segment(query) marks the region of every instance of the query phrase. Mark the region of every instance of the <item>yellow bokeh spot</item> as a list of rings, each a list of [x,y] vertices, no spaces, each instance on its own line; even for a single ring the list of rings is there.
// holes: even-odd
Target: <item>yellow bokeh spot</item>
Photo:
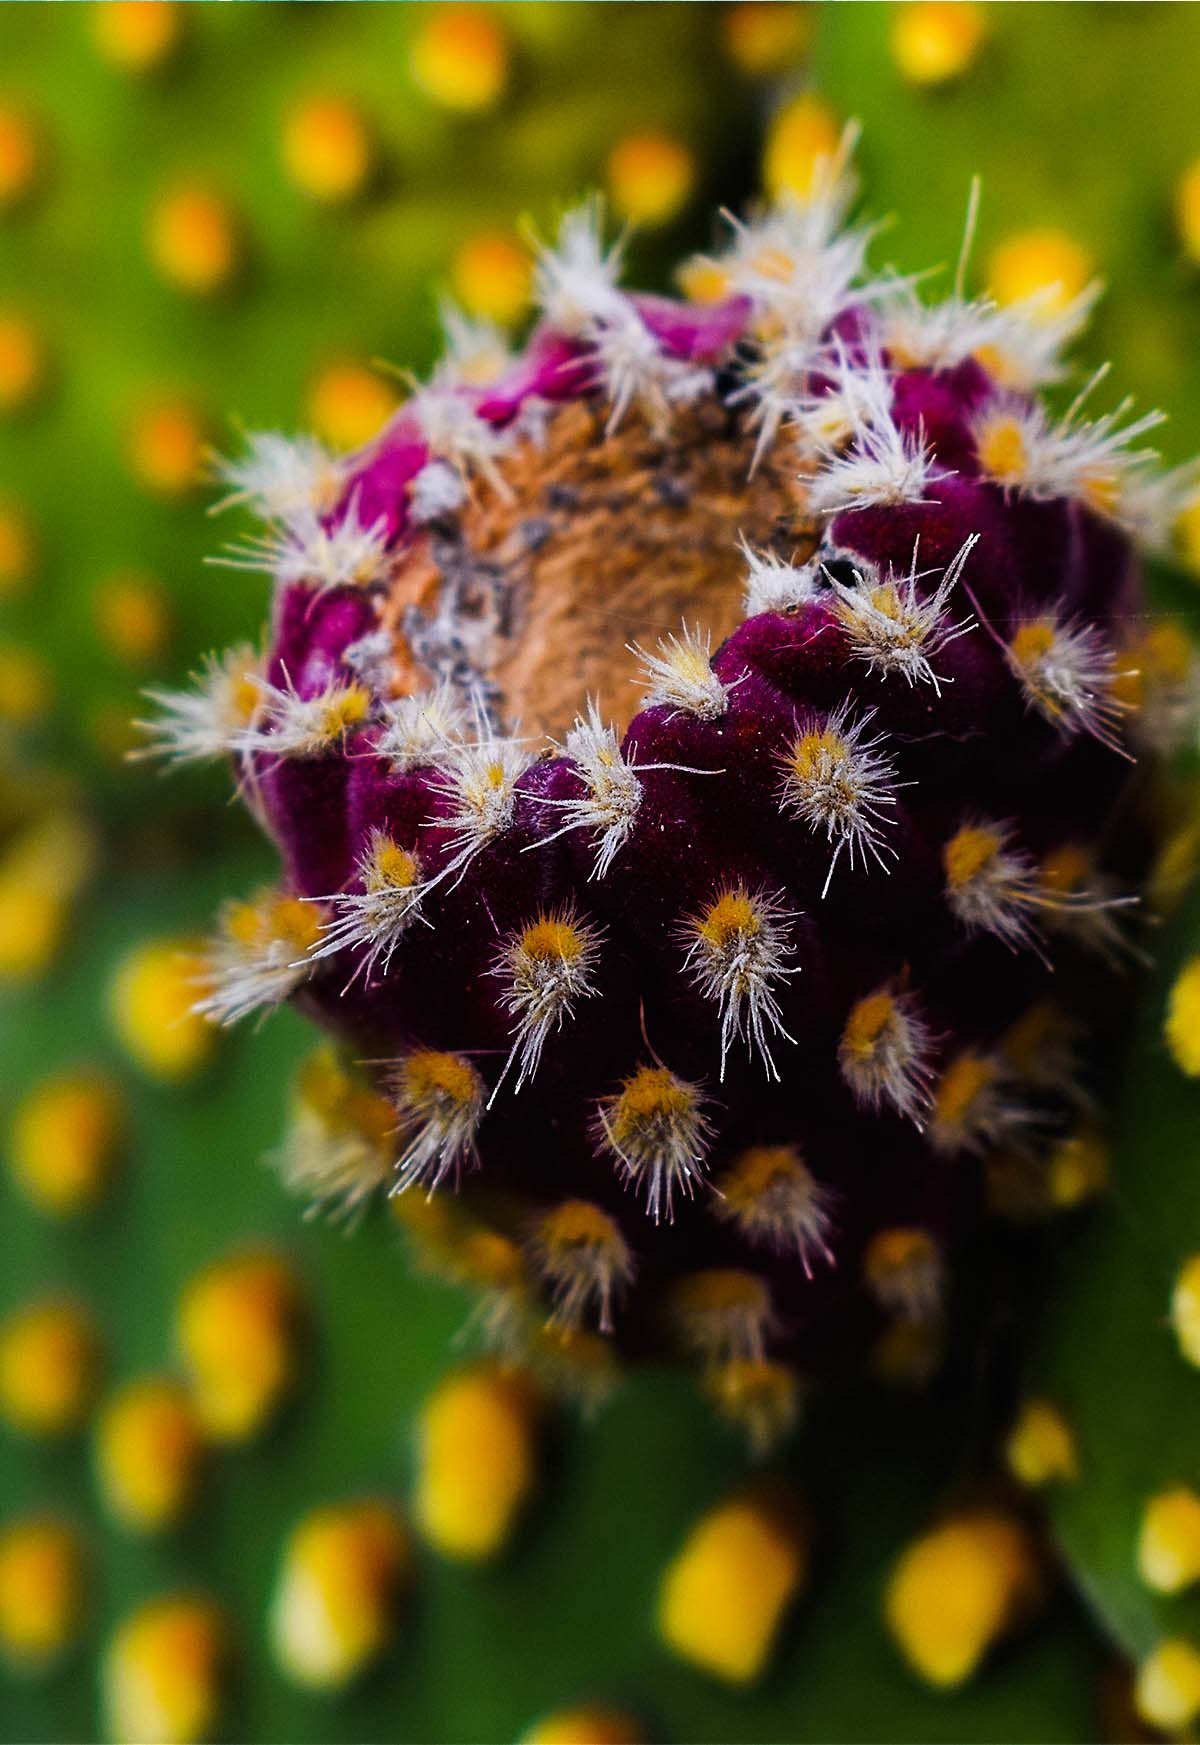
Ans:
[[[315,1510],[292,1531],[287,1543],[271,1609],[271,1637],[276,1658],[288,1677],[306,1688],[332,1690],[348,1684],[380,1655],[394,1633],[398,1598],[409,1571],[410,1553],[407,1533],[392,1505],[369,1499]]]
[[[457,113],[471,114],[486,111],[495,105],[505,89],[509,73],[509,43],[495,8],[472,4],[450,4],[420,9],[424,15],[409,48],[409,66],[414,81],[436,105]]]
[[[1078,1458],[1074,1434],[1059,1409],[1045,1399],[1030,1399],[1023,1404],[1007,1440],[1005,1454],[1008,1468],[1021,1483],[1036,1488],[1058,1482],[1074,1480],[1078,1474]]]
[[[122,1525],[140,1532],[154,1533],[178,1524],[195,1501],[203,1456],[201,1427],[183,1386],[170,1378],[146,1377],[127,1384],[106,1403],[97,1426],[96,1459],[100,1492],[107,1508]]]
[[[111,1080],[95,1072],[77,1072],[46,1081],[22,1099],[14,1115],[9,1144],[9,1159],[12,1176],[23,1193],[40,1211],[66,1217],[93,1207],[107,1188],[124,1133],[126,1109],[119,1089]]]
[[[117,1745],[195,1745],[211,1736],[218,1726],[223,1682],[230,1648],[227,1624],[215,1605],[204,1598],[182,1595],[159,1598],[142,1605],[119,1625],[107,1647],[103,1668],[103,1691],[107,1736]]]
[[[990,1511],[949,1520],[912,1544],[901,1557],[889,1581],[885,1597],[885,1615],[890,1632],[908,1663],[927,1682],[942,1689],[957,1686],[971,1676],[990,1647],[1020,1616],[1039,1591],[1038,1573],[1027,1533],[1016,1521]]]
[[[69,919],[72,902],[93,872],[98,856],[94,833],[83,820],[69,813],[53,814],[26,829],[12,843],[0,863],[0,981],[28,982],[45,972],[59,950]]]
[[[908,0],[897,8],[892,27],[890,44],[893,61],[903,77],[910,83],[923,86],[936,86],[955,80],[965,73],[976,59],[986,36],[986,24],[983,7],[972,0]]]
[[[11,310],[0,310],[0,415],[14,414],[22,411],[37,399],[46,383],[48,375],[48,356],[43,339],[37,328],[23,315]]]
[[[729,59],[745,74],[757,77],[783,72],[793,68],[809,48],[812,36],[813,10],[809,5],[789,3],[785,0],[740,0],[726,8],[722,21],[722,41]]]
[[[1142,1580],[1156,1593],[1176,1594],[1200,1579],[1200,1495],[1189,1486],[1181,1485],[1153,1496],[1147,1503],[1143,1513],[1137,1548],[1137,1567]]]
[[[1200,1714],[1200,1652],[1184,1638],[1163,1640],[1138,1666],[1134,1692],[1134,1706],[1139,1717],[1149,1725],[1171,1735],[1179,1734],[1190,1728]]]
[[[1200,575],[1200,492],[1194,499],[1183,507],[1176,518],[1171,532],[1173,549],[1181,562],[1192,572]]]
[[[53,1664],[75,1642],[84,1608],[85,1558],[79,1536],[67,1523],[51,1518],[30,1517],[8,1521],[0,1530],[0,1656],[17,1671],[39,1672]]]
[[[262,1432],[295,1386],[299,1371],[305,1309],[300,1285],[290,1267],[276,1254],[251,1252],[218,1262],[202,1271],[185,1289],[177,1311],[176,1335],[195,1407],[207,1435],[222,1442],[245,1441]]]
[[[1111,1171],[1110,1149],[1102,1134],[1094,1127],[1085,1125],[1058,1141],[1049,1154],[1046,1165],[1046,1185],[1051,1205],[1062,1211],[1071,1210],[1093,1198],[1107,1187]]]
[[[169,597],[161,582],[153,576],[131,571],[112,576],[96,588],[92,601],[93,617],[100,640],[108,651],[123,663],[136,667],[151,663],[164,652],[170,637],[171,617]]]
[[[37,540],[32,520],[21,505],[11,500],[0,500],[0,600],[10,598],[18,594],[27,586],[33,575],[38,557]]]
[[[1184,1263],[1180,1269],[1173,1287],[1170,1310],[1171,1321],[1182,1356],[1193,1366],[1200,1367],[1200,1255],[1194,1255]]]
[[[1184,254],[1191,263],[1200,265],[1200,159],[1196,159],[1182,174],[1177,181],[1174,194],[1174,208],[1176,228]]]
[[[985,473],[998,483],[1010,487],[1019,487],[1027,478],[1029,466],[1029,452],[1025,434],[1020,421],[1002,413],[988,417],[977,434],[976,445],[979,462]]]
[[[208,1064],[217,1043],[218,1030],[192,1009],[202,993],[204,956],[202,942],[185,936],[150,939],[133,948],[118,963],[110,986],[108,1002],[110,1018],[117,1037],[135,1063],[153,1078],[177,1083],[195,1076]]]
[[[228,201],[212,189],[198,185],[182,185],[159,197],[151,212],[148,233],[148,247],[152,263],[166,282],[189,295],[211,296],[229,285],[239,266],[241,251],[236,217]]]
[[[1166,1042],[1173,1058],[1180,1070],[1190,1077],[1200,1076],[1200,954],[1188,960],[1174,981],[1169,993],[1164,1028]]]
[[[815,95],[807,94],[794,99],[783,107],[772,120],[764,149],[763,180],[766,191],[774,198],[790,196],[803,199],[812,193],[821,165],[828,165],[837,151],[841,133],[840,121],[830,107]]]
[[[29,194],[39,175],[41,154],[38,131],[28,117],[13,108],[0,107],[0,213],[18,204]]]
[[[632,1717],[618,1710],[602,1707],[582,1707],[551,1712],[536,1722],[521,1735],[520,1745],[640,1745],[646,1738],[645,1732]]]
[[[398,403],[397,391],[376,372],[363,363],[347,360],[328,365],[313,381],[307,394],[307,415],[314,432],[324,441],[339,450],[352,450],[370,441],[393,413]]]
[[[100,1343],[91,1317],[77,1304],[69,1300],[49,1298],[13,1310],[0,1324],[0,1414],[11,1427],[34,1436],[61,1436],[79,1429],[94,1401],[100,1363]]]
[[[536,1480],[536,1397],[523,1377],[487,1363],[445,1377],[424,1405],[418,1424],[414,1518],[423,1536],[440,1554],[457,1560],[480,1561],[496,1555],[507,1543]]]
[[[300,190],[323,203],[336,204],[352,199],[363,190],[372,169],[373,150],[370,134],[361,110],[354,104],[338,96],[316,96],[298,105],[287,115],[282,136],[282,158],[289,177]]]
[[[172,500],[185,497],[198,488],[206,479],[208,450],[205,424],[192,406],[179,398],[152,399],[135,411],[129,426],[127,451],[130,467],[139,484],[154,494]]]
[[[106,62],[121,69],[136,72],[150,71],[164,64],[174,52],[181,33],[183,9],[175,0],[100,0],[93,8],[93,34],[98,51]]]
[[[1010,305],[1037,296],[1033,312],[1039,319],[1057,316],[1090,283],[1095,267],[1089,251],[1064,231],[1047,227],[1016,233],[999,244],[990,255],[987,271],[987,289],[1000,305]]]
[[[744,1686],[762,1673],[786,1609],[805,1577],[807,1558],[799,1527],[786,1510],[752,1499],[733,1500],[713,1510],[695,1525],[663,1578],[658,1601],[658,1632],[667,1646],[683,1659],[725,1682]]]
[[[702,305],[711,305],[722,302],[730,293],[730,281],[728,271],[721,263],[703,256],[696,256],[683,262],[676,270],[675,279],[684,296],[690,301]]]
[[[19,728],[28,728],[43,719],[50,711],[54,698],[54,684],[52,672],[46,660],[33,649],[12,643],[2,643],[0,647],[0,722]]]
[[[651,227],[666,224],[677,216],[692,194],[696,181],[696,160],[690,148],[680,139],[660,131],[625,135],[612,147],[607,164],[607,182],[613,209],[618,218],[638,226]]]
[[[486,230],[468,238],[454,254],[451,265],[451,277],[455,296],[469,314],[505,325],[512,325],[525,314],[531,304],[532,266],[529,252],[517,236],[507,231]]]

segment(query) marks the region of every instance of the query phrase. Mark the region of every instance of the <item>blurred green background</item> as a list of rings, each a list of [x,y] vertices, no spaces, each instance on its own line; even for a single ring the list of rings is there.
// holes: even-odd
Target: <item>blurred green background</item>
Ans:
[[[421,371],[436,357],[439,294],[518,324],[525,318],[526,216],[545,230],[566,201],[598,185],[619,217],[639,216],[630,276],[667,288],[671,262],[714,240],[716,206],[742,204],[760,184],[802,175],[812,140],[859,116],[866,209],[896,216],[874,253],[906,270],[954,262],[972,173],[985,192],[971,279],[1009,293],[1054,271],[1109,284],[1081,358],[1115,360],[1111,387],[1171,413],[1160,446],[1175,461],[1200,449],[1200,179],[1195,97],[1200,15],[1194,5],[796,6],[653,4],[155,4],[0,6],[0,1116],[8,1130],[0,1316],[62,1289],[86,1304],[105,1351],[100,1391],[172,1365],[179,1292],[205,1264],[265,1241],[291,1260],[309,1304],[311,1342],[294,1402],[263,1440],[213,1455],[189,1521],[142,1538],[115,1524],[94,1478],[94,1422],[49,1440],[0,1425],[0,1508],[8,1520],[47,1509],[71,1522],[86,1547],[85,1601],[69,1652],[45,1674],[0,1677],[0,1737],[59,1739],[103,1736],[97,1681],[109,1633],[139,1600],[184,1588],[212,1593],[229,1614],[235,1663],[220,1721],[225,1737],[255,1739],[513,1739],[544,1710],[599,1698],[628,1707],[660,1739],[1081,1739],[1124,1735],[1104,1704],[1112,1641],[1136,1658],[1169,1632],[1200,1638],[1200,1601],[1151,1602],[1137,1589],[1130,1547],[1142,1498],[1198,1465],[1200,1407],[1159,1334],[1181,1245],[1200,1239],[1194,1190],[1179,1198],[1200,1110],[1188,1086],[1162,1092],[1161,981],[1148,991],[1120,1128],[1133,1161],[1110,1208],[1068,1232],[1039,1375],[1084,1426],[1082,1481],[1057,1509],[1081,1604],[1065,1585],[1040,1624],[952,1698],[925,1691],[895,1657],[878,1620],[883,1573],[977,1454],[965,1407],[895,1407],[866,1424],[814,1407],[787,1465],[839,1548],[819,1566],[761,1689],[731,1694],[670,1659],[652,1630],[656,1581],[693,1519],[745,1477],[744,1456],[672,1376],[641,1377],[592,1425],[555,1422],[528,1527],[494,1569],[467,1571],[422,1552],[398,1642],[362,1687],[337,1699],[305,1696],[270,1661],[264,1619],[284,1536],[305,1510],[331,1498],[408,1490],[413,1414],[452,1358],[467,1299],[408,1276],[397,1231],[381,1216],[351,1236],[303,1218],[263,1160],[278,1145],[289,1078],[312,1038],[285,1012],[258,1034],[161,1048],[178,982],[131,953],[202,930],[220,899],[270,870],[271,857],[217,776],[159,776],[125,760],[144,685],[181,683],[203,653],[260,630],[262,581],[203,562],[236,528],[207,521],[206,451],[236,447],[239,428],[317,429],[336,446],[364,440],[404,388],[377,360]],[[61,1217],[39,1206],[12,1160],[21,1114],[36,1087],[77,1071],[101,1074],[121,1111],[112,1180],[93,1205]],[[1165,965],[1200,937],[1195,906],[1172,923]],[[1180,559],[1200,558],[1200,527],[1182,526]],[[1173,605],[1194,618],[1194,594],[1177,584]]]

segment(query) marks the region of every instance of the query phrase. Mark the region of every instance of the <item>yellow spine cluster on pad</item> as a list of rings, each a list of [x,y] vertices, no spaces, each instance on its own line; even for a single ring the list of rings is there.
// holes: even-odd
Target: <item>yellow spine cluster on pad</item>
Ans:
[[[300,1285],[290,1267],[276,1254],[250,1252],[214,1264],[195,1277],[182,1295],[177,1314],[176,1335],[194,1405],[207,1436],[221,1442],[238,1442],[252,1439],[265,1428],[297,1383],[303,1334],[304,1304]]]
[[[14,1179],[28,1199],[40,1210],[56,1216],[67,1216],[87,1210],[101,1198],[109,1182],[123,1135],[125,1120],[124,1102],[115,1083],[97,1072],[76,1072],[43,1082],[24,1098],[15,1114],[10,1139],[10,1161]]]
[[[646,1737],[645,1731],[630,1715],[609,1707],[589,1706],[556,1711],[542,1717],[521,1735],[520,1745],[641,1745]]]
[[[53,1437],[69,1434],[81,1427],[94,1401],[100,1366],[100,1341],[91,1316],[79,1305],[67,1299],[46,1298],[17,1309],[0,1322],[0,1415],[10,1426],[28,1435]]]
[[[1139,1665],[1135,1682],[1134,1699],[1137,1715],[1149,1725],[1171,1735],[1183,1734],[1200,1717],[1200,1651],[1184,1638],[1173,1638],[1161,1642]]]
[[[155,1599],[140,1606],[118,1626],[106,1650],[103,1674],[107,1735],[117,1745],[195,1745],[212,1736],[219,1720],[222,1691],[230,1650],[229,1632],[224,1617],[211,1601],[198,1596],[178,1595]]]
[[[1005,1454],[1008,1468],[1021,1483],[1036,1488],[1054,1483],[1074,1480],[1078,1475],[1078,1454],[1074,1434],[1060,1410],[1049,1401],[1042,1399],[1030,1399],[1023,1404],[1007,1440]]]
[[[39,1673],[53,1666],[75,1642],[83,1614],[85,1594],[85,1556],[78,1534],[65,1522],[49,1517],[24,1517],[8,1521],[0,1531],[0,1657],[17,1671]]]
[[[536,1453],[537,1395],[523,1375],[495,1364],[484,1363],[446,1376],[423,1406],[417,1429],[417,1469],[413,1508],[415,1523],[426,1540],[444,1556],[473,1563],[493,1557],[506,1546],[537,1479]]]
[[[109,991],[109,1011],[115,1032],[133,1061],[152,1077],[172,1084],[197,1076],[211,1059],[218,1033],[214,1026],[194,1011],[203,966],[202,943],[186,936],[151,937],[131,950],[118,963]]]
[[[395,1508],[384,1500],[368,1499],[319,1508],[299,1523],[287,1540],[271,1610],[271,1637],[276,1658],[288,1677],[306,1688],[330,1690],[345,1687],[385,1650],[396,1629],[398,1604],[410,1570],[409,1536]]]
[[[989,1509],[950,1519],[913,1543],[901,1557],[890,1578],[885,1595],[885,1616],[891,1635],[910,1666],[925,1681],[939,1688],[952,1688],[970,1678],[992,1645],[1027,1613],[1040,1592],[1040,1573],[1027,1531],[1017,1520]]]
[[[204,1454],[201,1426],[182,1385],[167,1377],[146,1377],[123,1386],[106,1404],[97,1425],[96,1459],[100,1492],[110,1512],[123,1526],[152,1534],[177,1525],[195,1502]]]
[[[1173,1288],[1170,1306],[1170,1318],[1181,1355],[1193,1366],[1200,1367],[1200,1255],[1194,1255],[1181,1266]]]
[[[1164,1027],[1165,1037],[1173,1058],[1180,1069],[1190,1077],[1200,1077],[1200,955],[1191,958],[1177,976],[1170,990]]]
[[[1169,1594],[1181,1592],[1200,1578],[1200,1495],[1188,1485],[1179,1485],[1151,1497],[1144,1508],[1138,1542],[1137,1565],[1141,1579],[1155,1592]]]
[[[805,1579],[808,1561],[804,1536],[794,1510],[782,1499],[749,1497],[731,1500],[717,1507],[695,1525],[664,1576],[659,1593],[658,1628],[664,1643],[678,1656],[728,1684],[751,1684],[763,1671],[787,1609]]]

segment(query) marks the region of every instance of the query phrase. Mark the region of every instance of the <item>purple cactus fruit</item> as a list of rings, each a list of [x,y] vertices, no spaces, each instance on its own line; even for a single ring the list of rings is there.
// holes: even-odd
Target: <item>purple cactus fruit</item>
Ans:
[[[1048,1205],[1044,1158],[1078,1125],[1088,1094],[1086,1041],[1129,946],[1152,832],[1138,822],[1149,767],[1192,728],[1195,674],[1140,665],[1126,634],[1142,598],[1137,546],[1165,539],[1182,485],[1137,444],[1155,417],[1050,415],[1037,396],[1095,297],[1091,289],[1061,312],[963,297],[927,307],[904,280],[867,275],[868,230],[846,223],[854,189],[837,162],[810,196],[737,221],[729,250],[710,265],[728,295],[707,307],[625,294],[593,206],[570,214],[537,265],[542,318],[520,357],[454,316],[449,354],[368,449],[338,462],[313,443],[261,436],[226,471],[231,497],[258,510],[267,530],[230,559],[272,573],[276,595],[265,656],[243,649],[209,666],[196,693],[163,699],[153,744],[181,758],[222,753],[281,855],[280,885],[224,915],[203,1010],[220,1022],[293,998],[341,1044],[300,1080],[286,1173],[312,1199],[352,1208],[390,1188],[426,1261],[481,1289],[489,1335],[590,1393],[619,1357],[675,1346],[691,1355],[719,1406],[763,1443],[790,1421],[800,1373],[848,1351],[930,1349],[943,1316],[951,1252],[1007,1169]]]

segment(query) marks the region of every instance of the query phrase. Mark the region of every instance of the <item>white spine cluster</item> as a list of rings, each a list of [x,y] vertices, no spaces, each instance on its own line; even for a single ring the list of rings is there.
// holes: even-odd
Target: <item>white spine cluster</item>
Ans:
[[[636,644],[628,645],[630,652],[635,654],[651,682],[642,699],[642,708],[663,707],[708,721],[717,720],[727,712],[730,687],[722,683],[711,668],[711,634],[698,628],[690,630],[685,624],[681,632],[659,640],[657,653],[651,655]]]
[[[855,570],[853,586],[829,576],[838,615],[853,654],[879,676],[899,675],[910,685],[927,682],[938,694],[945,679],[935,672],[931,660],[951,642],[976,627],[973,617],[951,622],[945,617],[950,598],[979,536],[973,535],[966,541],[946,568],[935,590],[926,593],[920,586],[931,572],[918,572],[918,547],[914,547],[911,568],[906,576],[881,577]]]
[[[886,872],[886,855],[894,853],[880,844],[880,827],[893,821],[886,809],[896,805],[897,773],[892,759],[880,751],[884,736],[866,736],[875,712],[870,709],[855,722],[849,720],[850,704],[844,702],[822,721],[815,718],[806,725],[780,760],[784,773],[779,802],[785,813],[824,833],[834,849],[822,895],[827,893],[838,859],[845,848],[852,869],[858,862],[865,868],[870,858]]]
[[[216,760],[233,755],[243,734],[250,728],[261,705],[261,658],[249,644],[240,644],[219,655],[208,655],[190,690],[147,689],[145,695],[161,712],[153,719],[133,723],[146,736],[147,744],[131,755],[136,759],[159,757],[180,765]]]
[[[776,984],[798,972],[788,964],[794,953],[791,929],[798,918],[777,895],[750,892],[741,884],[724,890],[703,912],[689,918],[680,928],[680,943],[686,948],[685,966],[702,995],[717,1004],[720,1020],[721,1078],[723,1082],[727,1057],[734,1040],[743,1038],[762,1061],[768,1076],[778,1082],[779,1074],[769,1045],[775,1036],[794,1042],[783,1023]]]
[[[216,468],[218,481],[227,488],[224,496],[211,509],[212,514],[243,504],[265,521],[284,524],[307,515],[325,513],[333,507],[342,486],[343,468],[316,438],[304,436],[292,440],[272,431],[249,434],[245,453],[237,459],[220,459]]]

